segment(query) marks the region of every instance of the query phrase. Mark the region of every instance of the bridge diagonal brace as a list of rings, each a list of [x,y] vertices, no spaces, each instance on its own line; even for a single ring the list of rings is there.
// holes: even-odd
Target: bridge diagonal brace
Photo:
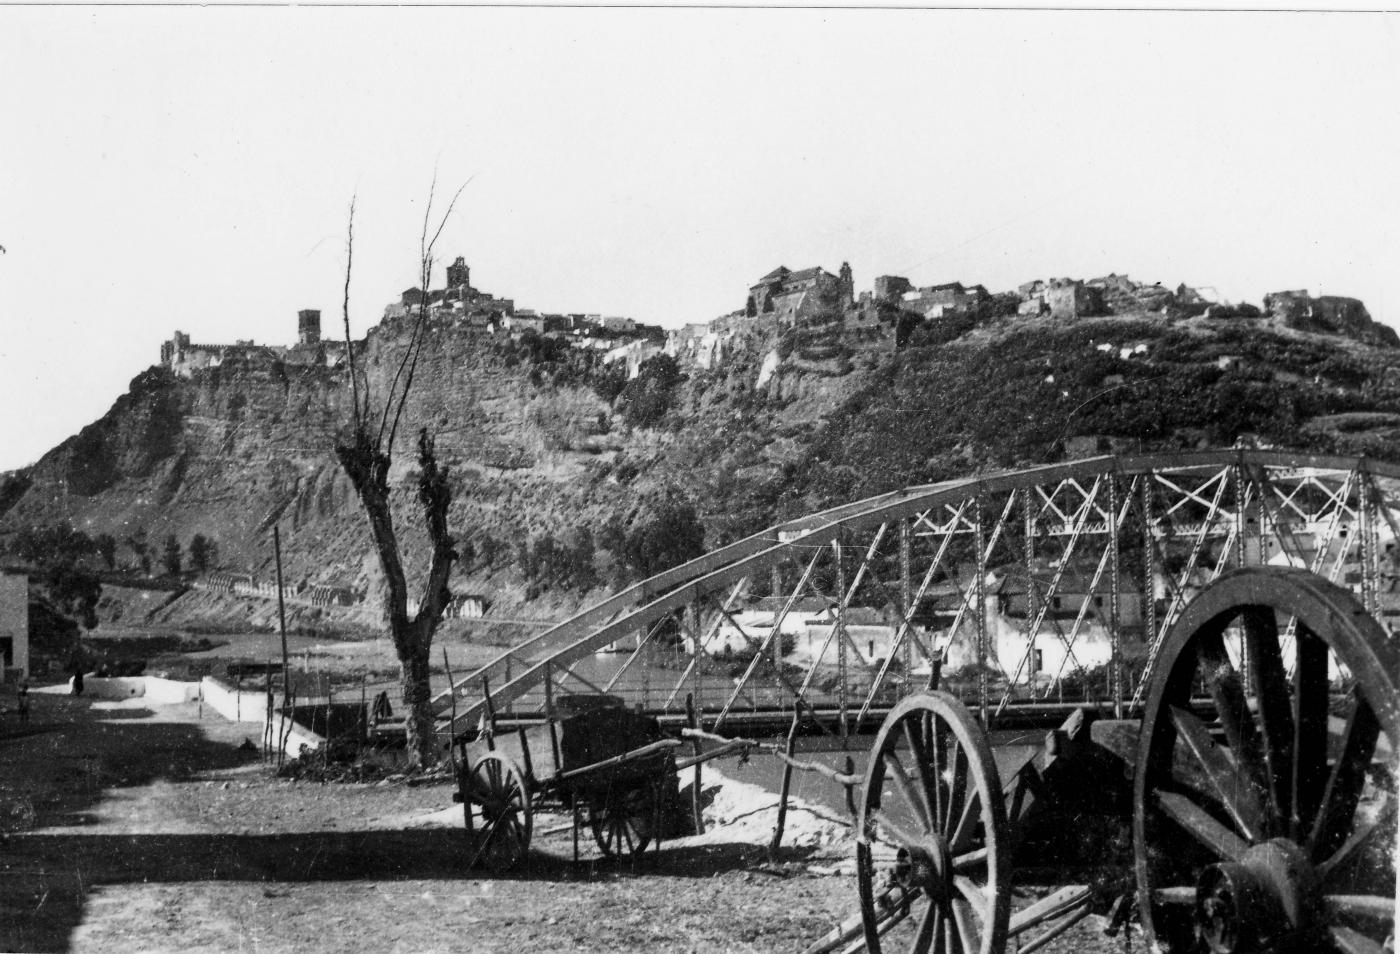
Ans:
[[[892,663],[906,638],[914,645],[931,665],[935,662],[932,653],[914,636],[912,622],[915,615],[945,557],[956,531],[946,532],[933,559],[921,580],[919,587],[905,612],[885,660],[855,720],[856,731],[859,732],[878,692],[887,676]],[[967,499],[963,499],[954,521],[960,519],[971,502]]]

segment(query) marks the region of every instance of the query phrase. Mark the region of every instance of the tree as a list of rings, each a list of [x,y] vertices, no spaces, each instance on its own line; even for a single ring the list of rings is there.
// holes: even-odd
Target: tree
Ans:
[[[101,594],[101,584],[96,575],[80,564],[97,552],[93,542],[83,533],[65,523],[52,526],[26,528],[18,533],[13,544],[14,553],[36,569],[35,582],[50,611],[78,621],[87,629],[93,629],[98,622],[95,610]]]
[[[704,554],[704,529],[693,506],[687,503],[668,503],[664,504],[652,519],[636,527],[628,534],[625,546],[627,562],[640,578],[648,577]]]
[[[211,539],[200,533],[196,533],[191,540],[188,548],[188,552],[190,568],[198,573],[204,573],[217,562],[217,544]]]
[[[405,712],[407,748],[411,767],[423,768],[437,762],[434,713],[431,705],[430,656],[432,639],[452,596],[447,585],[458,554],[447,523],[451,497],[448,468],[438,464],[433,438],[425,427],[418,432],[417,500],[428,534],[430,549],[427,571],[418,612],[411,617],[407,611],[408,585],[390,504],[389,478],[394,444],[426,337],[433,248],[462,190],[457,190],[431,239],[427,237],[434,195],[430,189],[420,244],[420,285],[425,293],[420,297],[410,339],[377,409],[367,376],[362,394],[357,380],[348,311],[353,247],[354,199],[350,206],[343,313],[352,396],[352,417],[335,442],[335,454],[362,504],[381,569],[384,612],[399,662],[401,696]]]
[[[56,525],[27,527],[18,532],[12,544],[12,550],[19,558],[36,567],[45,568],[61,564],[76,564],[96,552],[94,542],[85,534],[65,522]]]
[[[152,568],[152,557],[146,531],[139,527],[134,533],[127,538],[126,543],[138,560],[143,573],[149,576]]]
[[[165,539],[162,552],[162,565],[167,575],[177,577],[182,573],[182,548],[174,534],[170,534]]]
[[[109,570],[115,569],[115,557],[117,545],[116,537],[108,533],[101,533],[94,540],[94,548]]]
[[[659,354],[642,363],[636,376],[623,389],[618,401],[624,420],[630,425],[636,427],[653,427],[672,406],[675,390],[683,378],[675,358],[665,354]]]

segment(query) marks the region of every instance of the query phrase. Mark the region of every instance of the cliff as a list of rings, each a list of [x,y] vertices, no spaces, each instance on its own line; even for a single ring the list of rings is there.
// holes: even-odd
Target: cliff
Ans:
[[[1156,311],[1071,320],[983,312],[902,326],[897,349],[894,314],[886,327],[833,322],[782,331],[761,321],[739,326],[714,367],[649,365],[631,386],[594,356],[529,335],[520,340],[448,324],[433,326],[395,448],[396,517],[413,580],[424,548],[411,483],[416,431],[431,429],[454,480],[453,528],[476,552],[454,576],[454,591],[488,595],[495,615],[541,617],[561,614],[629,572],[618,536],[651,520],[667,501],[694,505],[710,548],[790,515],[916,482],[1108,451],[1257,443],[1395,458],[1400,426],[1400,372],[1392,349],[1268,318],[1176,318]],[[136,565],[129,539],[142,531],[155,548],[171,533],[185,545],[197,533],[216,540],[220,570],[271,579],[270,527],[280,524],[289,586],[332,585],[368,592],[368,603],[343,609],[293,605],[294,625],[377,626],[375,563],[360,509],[331,452],[351,399],[344,369],[289,364],[267,356],[231,359],[182,379],[159,367],[139,374],[107,414],[24,470],[0,480],[0,545],[24,527],[67,520],[86,532],[118,538],[117,565]],[[519,545],[546,536],[578,543],[582,530],[597,579],[574,583],[525,572]],[[254,603],[201,590],[162,608],[158,619],[171,625],[269,623]],[[373,393],[382,396],[408,344],[411,325],[400,318],[372,329],[359,359]]]

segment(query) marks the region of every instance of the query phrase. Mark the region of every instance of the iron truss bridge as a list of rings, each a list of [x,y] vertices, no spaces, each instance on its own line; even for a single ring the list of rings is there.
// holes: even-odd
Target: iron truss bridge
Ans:
[[[434,698],[441,732],[455,734],[475,727],[487,710],[521,716],[545,711],[567,694],[609,692],[658,714],[686,715],[687,705],[714,731],[744,714],[808,712],[835,722],[842,736],[874,725],[887,708],[927,685],[933,670],[990,725],[1014,713],[1055,704],[1096,705],[1120,717],[1139,708],[1167,631],[1192,595],[1225,571],[1256,563],[1303,567],[1353,589],[1368,612],[1388,626],[1389,550],[1400,535],[1400,467],[1373,461],[1275,451],[1231,450],[1142,456],[1108,456],[907,488],[790,520],[637,583],[503,652]]]

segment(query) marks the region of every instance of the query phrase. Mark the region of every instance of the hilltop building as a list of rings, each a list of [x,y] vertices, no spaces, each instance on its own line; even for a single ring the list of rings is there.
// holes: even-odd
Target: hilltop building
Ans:
[[[837,276],[818,266],[795,272],[781,265],[750,286],[744,312],[746,316],[773,315],[780,326],[788,326],[837,316],[845,309],[853,307],[855,301],[853,276],[849,263],[843,263]]]
[[[180,377],[188,377],[198,370],[219,366],[231,360],[265,361],[306,366],[317,365],[336,367],[345,359],[346,342],[321,339],[320,310],[304,309],[298,312],[298,329],[297,344],[289,346],[258,345],[252,340],[238,340],[233,344],[214,344],[192,343],[189,334],[176,330],[171,339],[162,343],[159,362]]]
[[[959,281],[942,284],[922,287],[903,292],[900,298],[902,307],[931,319],[939,318],[949,314],[964,312],[991,297],[986,288],[980,284],[965,288]]]
[[[1038,280],[1018,286],[1018,293],[1022,300],[1018,308],[1018,315],[1048,314],[1057,319],[1067,319],[1105,314],[1106,286],[1097,282],[1088,283],[1068,278],[1057,278],[1047,281]],[[1110,276],[1127,282],[1126,276]]]

